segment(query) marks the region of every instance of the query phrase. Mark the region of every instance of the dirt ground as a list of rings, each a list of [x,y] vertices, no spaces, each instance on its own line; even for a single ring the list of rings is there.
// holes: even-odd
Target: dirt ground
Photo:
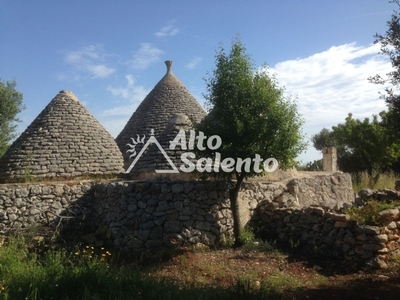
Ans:
[[[377,270],[357,269],[339,261],[334,262],[321,260],[310,261],[300,255],[289,253],[285,254],[275,251],[270,252],[248,251],[241,249],[224,249],[226,250],[187,251],[146,268],[148,274],[155,277],[172,279],[180,284],[188,285],[221,286],[226,287],[231,286],[239,278],[247,280],[255,289],[264,283],[283,294],[282,299],[400,299],[400,264],[393,261],[387,269]]]

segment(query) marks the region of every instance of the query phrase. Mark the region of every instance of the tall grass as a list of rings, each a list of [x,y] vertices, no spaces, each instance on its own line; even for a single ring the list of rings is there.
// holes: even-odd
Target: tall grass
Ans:
[[[167,279],[159,279],[151,277],[141,272],[139,266],[118,264],[109,259],[109,254],[105,250],[97,254],[90,248],[70,253],[64,250],[49,250],[40,256],[30,248],[23,237],[17,236],[9,239],[0,249],[0,299],[18,300],[49,299],[170,299],[270,299],[280,298],[280,293],[273,287],[263,284],[258,288],[254,288],[246,281],[237,280],[229,289],[214,287],[187,285],[180,285]]]
[[[380,189],[388,188],[392,189],[395,187],[396,175],[393,173],[384,173],[374,177],[368,175],[368,174],[364,172],[362,173],[356,173],[352,174],[353,189],[356,193],[363,189],[364,189],[368,188],[377,190]]]

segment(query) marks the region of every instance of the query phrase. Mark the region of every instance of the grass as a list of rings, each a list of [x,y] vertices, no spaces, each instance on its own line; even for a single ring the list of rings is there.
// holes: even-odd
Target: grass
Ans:
[[[394,189],[395,185],[396,178],[395,174],[391,173],[385,173],[381,174],[376,178],[370,177],[367,173],[363,172],[365,173],[358,173],[352,174],[353,188],[354,192],[359,192],[360,190],[368,188],[377,190],[386,188],[393,189]]]
[[[187,249],[179,254],[169,255],[169,253],[153,254],[155,256],[126,257],[117,260],[118,254],[106,249],[93,247],[88,245],[69,252],[62,248],[47,247],[48,251],[38,251],[37,243],[33,248],[32,237],[22,236],[13,236],[5,241],[4,245],[0,247],[0,299],[59,299],[63,300],[78,299],[218,299],[340,299],[355,294],[360,296],[364,290],[371,288],[365,295],[378,295],[386,299],[394,299],[387,296],[398,293],[400,286],[395,282],[400,276],[398,267],[387,273],[388,283],[370,281],[374,278],[372,273],[356,273],[350,275],[330,277],[317,272],[314,267],[316,262],[306,261],[297,256],[291,257],[299,252],[294,250],[292,254],[283,253],[274,248],[270,250],[263,244],[248,243],[252,251],[237,248],[208,250]],[[327,273],[331,272],[329,263],[324,266],[325,260],[320,260],[317,265],[322,265]]]
[[[351,220],[355,220],[361,225],[379,225],[378,218],[378,213],[381,211],[399,206],[400,206],[400,201],[391,201],[390,203],[379,201],[374,200],[370,199],[364,206],[360,207],[352,207],[343,211],[350,216]],[[374,178],[370,176],[366,172],[362,173],[352,174],[353,190],[357,193],[363,189],[369,188],[370,189],[379,190],[387,188],[390,189],[394,189],[396,180],[396,175],[392,173],[386,173],[380,174]]]
[[[384,210],[394,208],[400,206],[400,200],[393,201],[389,203],[380,201],[373,200],[369,200],[364,206],[360,207],[352,207],[348,209],[344,210],[344,213],[348,214],[351,220],[355,220],[361,225],[379,225],[378,221],[379,217],[378,213]]]
[[[263,299],[267,297],[271,299],[280,294],[270,286],[263,283],[256,287],[249,279],[241,278],[233,282],[229,288],[207,286],[201,282],[183,285],[167,279],[152,277],[141,271],[139,265],[129,265],[116,262],[111,252],[104,249],[97,251],[94,247],[88,246],[72,252],[68,252],[62,249],[51,249],[40,255],[30,247],[23,236],[16,236],[8,239],[0,249],[0,299],[120,299]],[[214,271],[210,265],[209,272]]]

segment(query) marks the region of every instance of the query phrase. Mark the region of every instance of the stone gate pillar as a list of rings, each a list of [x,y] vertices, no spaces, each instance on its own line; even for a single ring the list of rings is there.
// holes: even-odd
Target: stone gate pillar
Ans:
[[[325,147],[322,149],[323,157],[323,171],[328,172],[336,172],[337,170],[337,151],[336,147]]]

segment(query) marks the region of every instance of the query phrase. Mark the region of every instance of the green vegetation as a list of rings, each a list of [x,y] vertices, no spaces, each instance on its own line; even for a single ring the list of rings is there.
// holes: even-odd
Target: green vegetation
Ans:
[[[390,20],[387,23],[388,28],[385,34],[375,34],[375,43],[379,43],[381,47],[381,53],[389,58],[392,64],[393,70],[383,76],[379,74],[369,78],[370,82],[385,86],[385,92],[381,96],[385,101],[388,107],[388,111],[383,121],[383,125],[388,131],[392,138],[398,141],[400,140],[400,134],[398,129],[400,126],[400,96],[398,93],[398,89],[400,85],[400,12],[395,10],[392,15]],[[396,4],[400,8],[400,0],[393,0],[389,2]]]
[[[244,245],[255,242],[255,236],[253,232],[250,228],[246,227],[245,227],[240,230],[239,238],[240,242]]]
[[[369,200],[364,206],[360,207],[352,207],[343,211],[348,215],[349,215],[351,220],[357,221],[361,225],[379,225],[378,221],[379,217],[378,213],[384,210],[394,208],[400,206],[400,200],[393,201],[389,203],[380,201],[373,200]]]
[[[357,177],[357,173],[366,172],[372,180],[368,185],[374,185],[378,180],[381,173],[390,172],[400,174],[400,134],[398,129],[400,128],[400,95],[398,94],[400,83],[400,12],[395,10],[387,24],[388,28],[385,34],[374,34],[375,42],[381,45],[380,49],[382,54],[390,59],[393,70],[385,75],[376,74],[367,79],[372,83],[384,85],[384,92],[380,95],[385,101],[387,105],[387,111],[377,112],[372,116],[372,119],[366,118],[364,120],[354,119],[350,112],[344,123],[333,126],[331,130],[324,128],[312,137],[313,146],[319,151],[324,147],[336,146],[338,155],[338,166],[341,171],[352,173]],[[392,0],[390,2],[400,7],[400,0]],[[361,182],[356,181],[357,185]]]
[[[255,287],[247,278],[239,278],[227,288],[206,286],[199,284],[182,285],[167,279],[153,277],[141,271],[138,266],[119,263],[114,259],[112,253],[102,248],[97,250],[89,245],[77,251],[68,252],[62,249],[51,249],[41,254],[37,253],[22,236],[16,236],[8,239],[0,249],[0,299],[116,299],[264,299],[276,296],[280,294],[270,285],[264,282]]]
[[[313,162],[309,162],[304,165],[300,165],[296,166],[296,169],[299,171],[323,171],[323,160],[321,159],[319,160],[314,160]]]
[[[398,179],[395,174],[391,172],[379,174],[377,179],[373,178],[363,171],[358,173],[352,173],[352,177],[353,189],[357,194],[360,190],[368,188],[376,190],[388,188],[389,189],[393,189],[395,185],[395,181]]]
[[[279,166],[284,169],[294,165],[296,156],[305,149],[301,128],[303,121],[297,110],[295,103],[284,95],[284,91],[279,86],[275,77],[268,74],[268,69],[265,65],[260,69],[255,66],[239,38],[235,38],[232,43],[229,53],[221,46],[216,56],[216,68],[206,82],[207,92],[205,96],[210,113],[208,117],[196,128],[209,136],[218,135],[222,140],[222,144],[217,150],[220,155],[219,161],[229,158],[234,159],[249,159],[246,163],[236,166],[232,172],[212,172],[211,175],[217,177],[223,177],[228,180],[237,179],[230,191],[230,198],[233,215],[235,244],[240,244],[239,235],[241,227],[239,215],[238,194],[242,183],[245,178],[261,175],[263,161],[273,157],[279,162]],[[202,157],[216,157],[215,150],[207,149],[202,152]],[[252,159],[258,156],[261,160]]]
[[[0,157],[5,153],[9,146],[10,141],[15,138],[16,124],[14,123],[20,120],[15,116],[19,113],[25,108],[22,101],[23,95],[15,89],[16,85],[16,81],[9,81],[3,82],[0,78]]]
[[[393,167],[400,157],[400,143],[391,136],[386,128],[375,114],[372,119],[366,118],[362,121],[358,119],[353,119],[351,112],[343,123],[333,126],[331,131],[324,128],[321,132],[313,136],[312,140],[314,147],[318,150],[322,150],[323,147],[334,146],[337,148],[338,166],[341,171],[352,173],[358,173],[365,172],[375,181],[377,181],[381,173],[393,170]],[[384,119],[385,113],[383,112],[379,115]]]
[[[57,244],[46,244],[45,240],[36,235],[40,232],[36,228],[23,235],[15,235],[7,238],[5,243],[0,246],[0,299],[26,300],[44,299],[184,299],[318,299],[332,292],[337,295],[331,299],[339,299],[337,292],[343,290],[344,295],[351,291],[362,296],[364,287],[370,287],[371,283],[367,278],[376,278],[374,274],[360,273],[346,274],[343,278],[334,271],[335,280],[330,280],[329,275],[332,271],[328,265],[324,265],[324,275],[315,269],[316,262],[303,261],[299,254],[297,243],[293,242],[291,254],[281,252],[266,242],[259,242],[250,231],[242,231],[242,238],[248,242],[241,248],[206,250],[188,249],[181,251],[154,253],[127,257],[113,251],[98,247],[84,246],[68,251]],[[393,266],[383,273],[398,279],[399,274],[397,262],[393,261]],[[374,287],[375,295],[387,295],[384,282],[379,281]],[[325,258],[317,263],[326,263]],[[390,288],[390,293],[396,291]]]

